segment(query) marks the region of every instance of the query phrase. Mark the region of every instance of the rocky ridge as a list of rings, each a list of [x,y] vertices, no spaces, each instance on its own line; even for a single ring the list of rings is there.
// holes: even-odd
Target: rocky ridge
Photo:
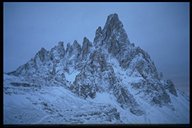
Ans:
[[[41,48],[33,58],[23,65],[14,71],[7,74],[24,78],[27,82],[35,84],[33,85],[50,86],[59,85],[65,87],[78,96],[85,99],[90,98],[94,99],[98,92],[106,92],[115,96],[116,100],[122,108],[127,109],[132,113],[138,116],[145,114],[145,108],[140,107],[140,99],[144,100],[152,105],[155,105],[160,107],[164,106],[171,105],[171,100],[170,95],[173,95],[177,97],[177,92],[172,81],[170,80],[162,80],[159,75],[154,63],[147,52],[130,42],[121,22],[117,14],[110,14],[108,17],[103,29],[100,26],[96,31],[95,37],[93,42],[89,41],[85,36],[83,40],[82,46],[75,40],[72,44],[68,43],[65,49],[63,42],[59,42],[57,46],[54,47],[49,51],[43,48]]]

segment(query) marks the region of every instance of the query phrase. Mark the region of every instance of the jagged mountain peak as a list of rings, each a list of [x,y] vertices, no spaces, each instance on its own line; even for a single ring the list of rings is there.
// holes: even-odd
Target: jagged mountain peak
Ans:
[[[65,50],[64,42],[63,41],[59,41],[57,45],[52,48],[51,51],[54,50],[61,50],[61,49]]]
[[[148,53],[139,47],[135,47],[134,45],[130,44],[128,37],[122,23],[119,19],[118,15],[115,13],[108,16],[106,23],[103,29],[100,26],[96,31],[95,37],[92,46],[92,42],[85,36],[81,46],[75,39],[73,43],[68,43],[65,51],[63,42],[61,41],[54,47],[49,51],[43,48],[36,54],[35,58],[30,61],[23,66],[17,69],[15,74],[23,76],[29,81],[29,77],[38,76],[39,81],[48,81],[54,83],[55,81],[65,86],[69,87],[70,91],[82,96],[86,99],[88,97],[94,98],[98,92],[108,92],[110,91],[112,95],[114,95],[118,103],[122,106],[127,106],[133,114],[138,115],[143,115],[145,111],[140,108],[139,101],[143,99],[150,103],[161,105],[171,103],[169,92],[176,96],[176,91],[172,82],[168,81],[169,82],[163,81],[158,77],[158,72],[155,66]],[[134,95],[134,92],[136,92],[140,98],[138,102]]]
[[[91,47],[92,45],[91,41],[86,37],[84,37],[83,40],[82,48],[83,50],[86,46],[87,49],[87,47]]]
[[[46,60],[44,59],[46,59],[48,55],[48,51],[44,48],[41,48],[36,55],[36,58],[38,56],[42,62]]]
[[[102,30],[101,26],[99,26],[96,31],[97,33],[101,33],[102,31]]]
[[[43,47],[38,51],[41,53],[47,52],[47,50]]]
[[[73,45],[78,45],[78,44],[77,40],[74,40]]]
[[[98,46],[100,41],[102,38],[102,28],[99,26],[96,31],[95,33],[94,44],[96,47]]]
[[[72,45],[72,49],[74,50],[78,50],[80,53],[81,47],[81,45],[76,41],[78,40],[74,40],[73,44]]]
[[[115,14],[110,14],[107,18],[107,20],[105,24],[104,29],[112,29],[120,27],[123,27],[123,25],[119,19],[118,14],[114,13]]]
[[[64,47],[64,42],[63,41],[59,41],[58,44],[58,46]]]
[[[86,37],[83,38],[83,43],[86,42],[90,42],[88,38]]]
[[[96,31],[96,32],[94,40],[94,44],[96,48],[98,48],[102,47],[107,48],[111,47],[111,45],[119,47],[117,49],[121,47],[128,47],[129,44],[130,46],[130,42],[127,35],[126,31],[124,30],[122,22],[119,19],[118,15],[116,13],[114,14],[109,15],[103,29],[103,31],[101,27],[99,27]]]

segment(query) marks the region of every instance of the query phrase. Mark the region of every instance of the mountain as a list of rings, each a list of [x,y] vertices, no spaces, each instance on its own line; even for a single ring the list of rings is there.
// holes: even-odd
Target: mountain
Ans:
[[[175,88],[174,83],[170,80],[163,80],[160,76],[149,54],[129,41],[128,37],[122,23],[119,18],[116,13],[108,16],[103,29],[98,26],[93,43],[84,36],[82,46],[75,40],[72,44],[68,43],[65,49],[64,42],[60,42],[49,51],[42,47],[33,58],[23,65],[14,71],[4,75],[4,123],[8,124],[27,123],[100,123],[189,123],[189,99]],[[18,102],[13,100],[18,98]],[[178,106],[183,104],[183,108]]]

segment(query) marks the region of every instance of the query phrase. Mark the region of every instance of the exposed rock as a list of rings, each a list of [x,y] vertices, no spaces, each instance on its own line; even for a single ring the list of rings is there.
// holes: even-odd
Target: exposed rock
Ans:
[[[92,48],[92,43],[85,37],[84,36],[83,43],[83,44],[81,52],[81,57],[79,58],[83,59],[87,59],[87,57],[90,52],[91,46]]]
[[[177,96],[177,92],[173,83],[171,80],[167,80],[166,82],[165,89],[166,89],[172,94],[176,96]]]
[[[110,92],[116,99],[122,108],[131,110],[129,111],[137,116],[145,114],[143,109],[141,108],[139,103],[131,91],[129,87],[135,91],[142,99],[153,105],[163,106],[171,103],[169,92],[177,97],[177,92],[172,81],[162,82],[154,63],[147,52],[131,43],[130,42],[122,23],[119,19],[117,14],[112,14],[108,16],[105,26],[104,26],[103,30],[100,26],[96,31],[93,45],[85,36],[83,40],[82,46],[75,40],[72,45],[69,42],[65,51],[63,42],[59,42],[58,45],[53,48],[49,51],[43,48],[27,63],[19,67],[16,71],[9,73],[9,74],[23,77],[27,80],[35,84],[39,83],[42,85],[61,85],[68,88],[77,95],[84,98],[88,98],[89,97],[94,99],[98,92]],[[141,80],[129,82],[128,78],[140,78]],[[74,80],[68,81],[67,76],[73,77]],[[77,72],[74,77],[74,72]],[[117,119],[118,115],[116,115]]]

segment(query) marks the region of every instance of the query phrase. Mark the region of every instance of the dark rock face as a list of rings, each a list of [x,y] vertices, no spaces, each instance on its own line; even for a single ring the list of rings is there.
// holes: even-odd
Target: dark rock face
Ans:
[[[98,27],[95,34],[94,42],[94,46],[97,47],[98,44],[97,44],[100,40],[98,39],[102,38],[102,28],[100,27]]]
[[[120,84],[118,84],[119,82],[116,84],[114,84],[113,91],[114,95],[117,99],[117,102],[120,103],[122,108],[128,108],[126,107],[130,108],[130,112],[138,116],[143,115],[144,113],[144,112],[140,107],[139,109],[139,105],[131,93],[125,88]]]
[[[73,92],[79,96],[85,98],[95,98],[96,94],[102,92],[111,92],[112,96],[113,94],[122,108],[128,108],[130,112],[138,116],[144,114],[144,110],[140,107],[139,103],[133,94],[127,87],[130,87],[143,99],[154,105],[162,106],[171,103],[169,95],[166,90],[177,97],[177,93],[173,83],[170,80],[162,82],[163,81],[159,75],[154,63],[147,52],[131,43],[130,42],[121,22],[117,14],[112,14],[108,16],[108,17],[105,25],[103,29],[100,27],[96,30],[95,37],[93,43],[89,41],[85,36],[83,40],[82,46],[75,40],[72,44],[68,43],[65,50],[63,42],[59,42],[58,45],[53,48],[49,51],[43,48],[27,63],[20,67],[15,71],[8,74],[19,76],[23,76],[27,80],[33,83],[42,83],[42,85],[50,84],[54,84],[66,86]],[[124,82],[122,81],[123,77],[116,72],[119,71],[127,73],[128,79],[133,77],[140,78],[140,81]],[[75,75],[73,81],[69,82],[66,77],[73,74],[73,73],[78,71],[78,74]],[[113,63],[110,57],[118,62],[117,63]]]
[[[75,40],[72,46],[72,49],[73,53],[72,51],[73,55],[75,55],[77,58],[79,56],[81,51],[81,47],[79,43]]]
[[[104,41],[107,40],[105,41],[110,42],[111,37],[114,36],[115,36],[117,40],[118,40],[120,44],[129,43],[127,34],[126,33],[124,29],[123,30],[123,25],[119,19],[117,14],[112,14],[108,16],[106,23],[103,30],[104,36],[104,38],[105,36]]]
[[[83,59],[87,59],[88,55],[90,52],[91,46],[92,48],[92,43],[85,37],[84,36],[83,43],[83,44],[81,52],[81,57],[79,58]]]
[[[165,89],[166,89],[172,94],[176,96],[177,96],[177,93],[174,85],[172,81],[171,80],[167,80],[166,82]]]
[[[157,81],[146,80],[142,80],[137,83],[132,83],[131,85],[133,89],[134,87],[136,91],[137,90],[138,93],[143,93],[143,97],[147,100],[152,104],[157,104],[155,105],[161,106],[165,104],[167,104],[171,102],[171,100],[169,96],[164,89],[162,83],[161,83]]]
[[[64,42],[59,42],[58,45],[51,49],[50,54],[51,52],[51,59],[56,61],[57,60],[58,61],[64,58],[65,54],[65,49],[63,43]],[[57,57],[58,55],[58,59]]]
[[[42,62],[44,62],[46,59],[47,54],[48,56],[47,52],[48,54],[47,50],[44,49],[44,48],[40,48],[42,49],[37,53],[37,55],[41,61]]]
[[[70,43],[67,44],[66,52],[66,56],[69,57],[72,55],[72,50],[73,50]]]

